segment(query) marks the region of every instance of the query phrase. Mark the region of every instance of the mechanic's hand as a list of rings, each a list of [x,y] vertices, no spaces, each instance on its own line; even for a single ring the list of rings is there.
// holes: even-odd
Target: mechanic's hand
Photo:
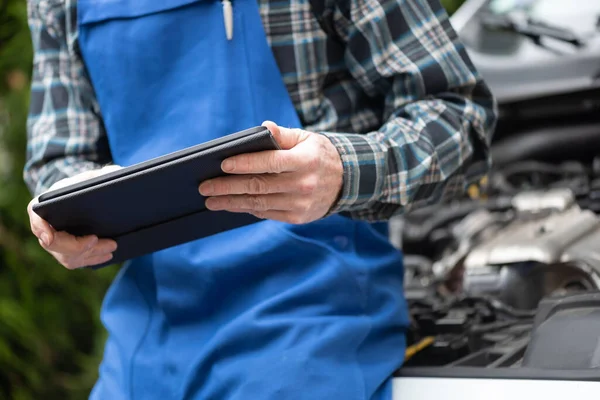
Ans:
[[[260,218],[277,220],[295,224],[307,223],[321,218],[327,214],[338,197],[343,181],[343,167],[338,151],[328,138],[322,135],[301,130],[280,127],[272,122],[266,122],[262,125],[269,129],[282,149],[241,155],[224,160],[222,170],[232,176],[217,178],[203,182],[199,188],[201,194],[207,197],[206,202],[207,209],[250,213]]]
[[[108,239],[100,239],[94,235],[79,237],[74,236],[64,232],[57,232],[48,222],[44,220],[32,210],[32,206],[39,201],[37,196],[29,203],[28,208],[31,230],[38,239],[42,247],[52,255],[60,263],[65,267],[69,269],[74,269],[103,263],[112,259],[112,253],[116,250],[117,246],[115,241]],[[119,166],[111,165],[101,169],[88,171],[66,179],[57,182],[48,189],[53,190],[95,177],[120,168]]]

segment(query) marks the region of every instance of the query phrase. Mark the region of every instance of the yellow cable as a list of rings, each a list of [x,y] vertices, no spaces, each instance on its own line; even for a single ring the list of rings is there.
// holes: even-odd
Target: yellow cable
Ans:
[[[433,344],[435,340],[434,337],[430,336],[424,338],[418,342],[408,347],[405,352],[405,361],[409,360],[411,358],[416,354],[426,348]]]

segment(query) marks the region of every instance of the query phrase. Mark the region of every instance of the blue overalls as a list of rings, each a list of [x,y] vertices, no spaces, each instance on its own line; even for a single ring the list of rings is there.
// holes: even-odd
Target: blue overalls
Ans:
[[[106,295],[101,316],[109,334],[98,381],[90,397],[94,399],[145,399],[286,400],[307,399],[355,400],[391,398],[391,375],[402,363],[405,345],[404,333],[408,320],[403,293],[402,256],[374,226],[337,215],[309,224],[296,226],[268,220],[132,260],[124,266]],[[100,105],[115,164],[126,166],[272,120],[283,126],[302,127],[266,39],[256,0],[234,0],[233,40],[226,39],[222,4],[214,0],[79,0],[80,48]]]

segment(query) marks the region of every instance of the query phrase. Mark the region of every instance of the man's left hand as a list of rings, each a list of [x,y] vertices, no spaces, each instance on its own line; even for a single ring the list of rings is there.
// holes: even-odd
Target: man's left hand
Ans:
[[[207,209],[250,213],[260,218],[276,220],[296,224],[309,223],[325,216],[337,200],[343,181],[343,167],[338,151],[328,138],[322,135],[301,130],[280,127],[272,122],[266,122],[262,125],[268,128],[280,146],[282,150],[260,152],[240,155],[224,160],[222,164],[223,171],[232,175],[205,181],[200,185],[199,190],[202,195],[207,197],[206,203]]]

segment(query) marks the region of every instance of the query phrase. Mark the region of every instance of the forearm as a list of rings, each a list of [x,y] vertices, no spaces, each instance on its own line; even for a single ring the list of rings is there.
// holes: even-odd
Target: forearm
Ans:
[[[74,48],[75,31],[66,30],[70,25],[65,22],[75,10],[66,8],[65,2],[31,0],[28,4],[29,22],[34,50],[33,69],[29,115],[27,125],[27,157],[24,172],[24,179],[32,194],[38,195],[60,180],[110,163],[111,156],[105,132],[91,84],[86,76],[84,64]]]
[[[345,213],[356,219],[374,220],[384,220],[413,208],[439,202],[463,192],[468,184],[482,176],[489,167],[489,142],[495,121],[494,102],[482,83],[470,95],[454,92],[438,94],[435,98],[414,102],[397,110],[379,130],[365,135],[325,133],[339,150],[344,167],[344,178],[340,197],[332,212]]]
[[[346,44],[346,62],[350,72],[373,102],[382,101],[382,126],[372,132],[364,134],[326,134],[338,148],[344,167],[343,187],[339,199],[331,212],[343,212],[354,218],[370,220],[383,220],[414,207],[435,203],[464,190],[466,184],[484,173],[489,166],[489,147],[496,119],[495,103],[493,97],[471,62],[438,0],[347,0],[339,3],[338,35]]]
[[[102,164],[97,163],[81,158],[71,156],[69,157],[64,157],[47,162],[34,162],[30,163],[25,171],[24,175],[26,183],[32,195],[36,196],[48,190],[52,185],[61,180],[90,170],[94,170],[102,168]]]

